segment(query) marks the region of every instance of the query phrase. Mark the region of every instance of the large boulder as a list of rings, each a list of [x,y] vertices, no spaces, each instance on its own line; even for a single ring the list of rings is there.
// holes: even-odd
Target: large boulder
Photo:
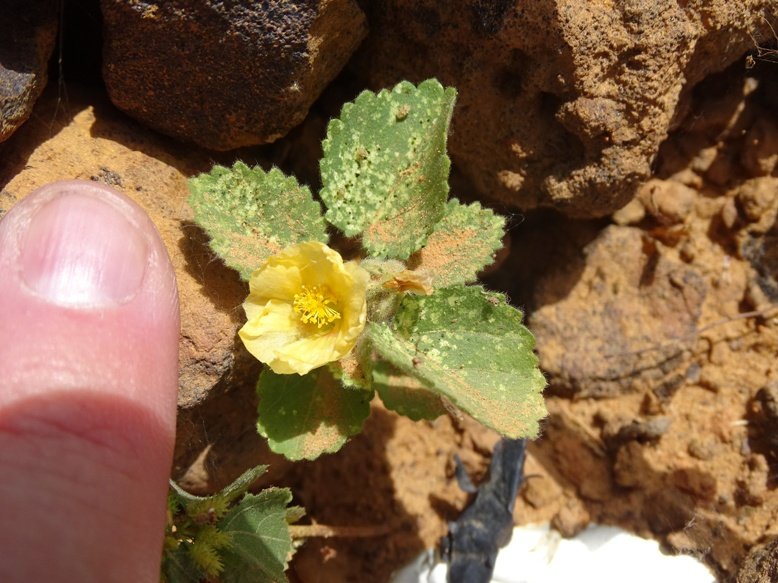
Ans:
[[[683,117],[691,91],[705,77],[729,65],[772,36],[766,18],[773,0],[685,0],[632,0],[621,2],[581,2],[573,0],[545,0],[534,2],[461,0],[452,4],[432,0],[384,0],[367,3],[371,32],[361,63],[373,86],[390,86],[404,78],[416,81],[432,76],[460,90],[449,145],[452,156],[482,196],[525,209],[548,205],[576,217],[604,216],[624,205],[632,197],[636,185],[648,177],[660,144]]]
[[[216,150],[223,150],[275,141],[303,120],[311,104],[345,64],[366,33],[365,17],[353,0],[306,0],[257,2],[245,1],[235,2],[180,0],[161,2],[136,2],[132,0],[101,0],[104,23],[104,77],[112,102],[128,114],[160,132]]]
[[[3,2],[2,13],[0,20],[0,142],[6,140],[22,124],[29,118],[34,104],[46,85],[48,62],[54,48],[57,32],[57,14],[56,3],[52,0],[9,0]]]
[[[735,68],[702,84],[692,117],[662,145],[655,176],[638,188],[634,199],[611,217],[614,223],[584,240],[580,222],[570,221],[572,227],[557,223],[543,233],[545,240],[515,241],[515,248],[548,249],[563,245],[569,251],[547,258],[545,271],[534,277],[530,327],[536,335],[541,364],[554,390],[578,397],[612,397],[627,393],[650,392],[667,401],[680,386],[694,382],[714,391],[727,386],[727,367],[716,370],[700,356],[710,349],[712,365],[723,364],[726,343],[739,325],[750,326],[749,319],[771,314],[778,297],[778,177],[764,174],[774,171],[776,129],[762,122],[775,113],[771,99],[773,73],[768,62],[751,76]],[[737,360],[730,367],[743,366]]]
[[[571,269],[560,269],[538,283],[536,302],[543,305],[532,315],[530,326],[537,337],[542,366],[549,376],[554,388],[576,396],[614,397],[624,392],[652,389],[657,393],[670,394],[684,381],[689,351],[694,345],[697,327],[708,286],[700,270],[674,258],[637,228],[625,226],[609,226],[584,250],[581,267]]]

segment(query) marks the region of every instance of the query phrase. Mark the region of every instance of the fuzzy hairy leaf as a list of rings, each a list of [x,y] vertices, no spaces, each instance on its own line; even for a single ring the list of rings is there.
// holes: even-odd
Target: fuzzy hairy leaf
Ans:
[[[369,404],[373,391],[346,389],[333,376],[326,366],[304,375],[277,374],[267,368],[261,373],[257,386],[259,398],[259,410],[258,431],[267,438],[270,449],[292,460],[313,459],[324,453],[331,453],[340,449],[349,437],[360,432],[363,423],[369,414]]]
[[[231,536],[212,525],[211,520],[221,520],[228,512],[233,501],[245,494],[249,487],[268,469],[263,465],[247,470],[232,483],[213,495],[207,496],[198,496],[188,493],[171,480],[168,498],[168,507],[175,529],[168,525],[165,547],[163,553],[161,571],[162,578],[169,583],[198,583],[204,580],[212,580],[221,570],[223,563],[222,556],[225,550],[232,542]]]
[[[248,490],[256,481],[260,477],[267,471],[268,465],[259,465],[246,471],[237,478],[230,484],[214,495],[224,498],[228,502],[235,500],[247,492]]]
[[[453,88],[444,88],[435,80],[426,80],[417,87],[408,82],[402,82],[390,91],[384,90],[377,94],[367,91],[360,94],[354,102],[344,105],[340,118],[331,120],[323,145],[324,157],[321,162],[322,189],[321,197],[327,207],[326,219],[349,236],[362,235],[363,246],[374,256],[404,259],[422,246],[435,225],[442,216],[448,192],[449,159],[446,153],[446,138],[456,95]]]
[[[268,488],[255,495],[247,494],[218,524],[219,528],[230,535],[232,544],[221,552],[225,567],[219,579],[224,583],[275,583],[287,581],[284,572],[293,551],[293,547],[287,523],[287,506],[292,499],[291,490],[279,488]]]
[[[211,248],[231,267],[237,270],[244,280],[248,280],[252,272],[260,266],[265,259],[290,245],[309,240],[327,242],[326,228],[319,203],[314,200],[308,188],[299,184],[295,178],[286,176],[275,167],[266,173],[261,167],[250,168],[242,162],[236,162],[231,169],[217,165],[208,173],[204,173],[189,180],[190,195],[189,202],[194,211],[196,222],[209,234]]]
[[[171,480],[169,484],[172,491],[182,506],[188,513],[198,507],[206,506],[212,501],[218,499],[220,502],[219,506],[225,506],[241,496],[246,492],[257,479],[267,471],[268,465],[260,465],[245,471],[233,482],[214,494],[209,496],[198,496],[187,492]]]
[[[188,551],[195,563],[208,578],[212,578],[218,575],[223,569],[223,563],[221,558],[220,549],[228,545],[217,546],[204,539],[203,532],[209,532],[205,526],[195,539],[193,544],[189,547]],[[218,532],[225,536],[227,535],[210,526],[210,532]]]
[[[373,371],[373,378],[374,386],[379,396],[386,407],[415,421],[424,419],[433,420],[446,412],[439,395],[418,379],[400,372],[397,368],[388,363],[380,361],[375,364]]]
[[[522,313],[506,303],[502,295],[488,292],[477,286],[440,289],[431,296],[408,296],[400,306],[393,329],[385,324],[369,324],[368,335],[378,355],[407,374],[415,377],[482,423],[509,437],[532,437],[538,434],[538,422],[546,413],[542,395],[545,380],[537,367],[537,357],[533,354],[534,337],[522,324]]]
[[[475,281],[478,272],[493,262],[495,253],[502,245],[502,238],[504,234],[505,219],[476,203],[465,205],[454,199],[447,201],[444,217],[438,222],[423,248],[416,252],[407,263],[410,268],[430,276],[433,288],[439,288]]]

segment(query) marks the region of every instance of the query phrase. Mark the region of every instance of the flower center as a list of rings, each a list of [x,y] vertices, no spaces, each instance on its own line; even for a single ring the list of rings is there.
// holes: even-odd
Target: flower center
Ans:
[[[294,296],[293,308],[303,322],[307,324],[314,324],[319,328],[331,323],[341,318],[341,314],[335,307],[335,301],[325,290],[318,286],[314,286],[310,288],[303,286],[302,291]]]

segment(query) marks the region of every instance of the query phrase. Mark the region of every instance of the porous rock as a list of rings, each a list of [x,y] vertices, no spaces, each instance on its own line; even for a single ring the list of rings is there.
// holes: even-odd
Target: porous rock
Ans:
[[[681,223],[692,213],[697,194],[693,189],[677,181],[651,179],[638,189],[637,197],[642,203],[647,212],[660,223],[666,225]]]
[[[551,386],[570,395],[603,397],[648,388],[660,394],[668,394],[684,380],[684,354],[694,342],[694,334],[707,289],[704,278],[696,269],[663,253],[640,229],[613,225],[606,228],[601,235],[585,248],[582,267],[561,266],[538,283],[536,304],[540,306],[531,316],[528,324],[536,335],[541,367],[548,373]]]
[[[432,76],[460,90],[449,145],[452,156],[482,196],[526,209],[541,206],[553,206],[574,217],[605,216],[622,206],[633,196],[635,186],[647,178],[660,144],[685,115],[693,87],[709,74],[720,71],[772,36],[764,16],[771,0],[688,0],[632,0],[625,2],[579,2],[572,0],[546,0],[535,2],[460,0],[455,8],[435,0],[387,0],[367,3],[371,29],[362,64],[373,86],[389,86],[404,78],[416,81]],[[764,172],[773,161],[766,153],[756,162]]]
[[[773,538],[766,542],[751,549],[744,562],[737,576],[737,583],[771,583],[778,580],[778,538]]]
[[[6,140],[22,124],[29,118],[34,104],[46,85],[48,61],[53,51],[57,30],[57,14],[56,5],[53,0],[9,0],[3,2],[0,24],[0,142]]]
[[[759,223],[749,229],[752,231],[763,232],[769,229],[778,214],[778,177],[761,177],[749,180],[741,184],[737,192],[737,200],[746,220],[752,223]]]
[[[169,1],[101,0],[104,23],[104,77],[112,102],[122,110],[158,131],[214,150],[224,150],[274,141],[302,121],[314,100],[341,69],[366,33],[364,14],[353,0],[308,0],[252,2],[246,0],[235,2],[180,0]]]

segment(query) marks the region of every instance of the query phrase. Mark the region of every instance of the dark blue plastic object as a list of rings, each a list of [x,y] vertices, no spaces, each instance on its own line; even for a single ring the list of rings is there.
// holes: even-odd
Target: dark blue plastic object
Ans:
[[[477,489],[474,500],[456,521],[449,523],[449,533],[442,543],[443,558],[448,564],[448,583],[490,583],[498,551],[510,541],[513,528],[513,511],[518,488],[522,480],[526,449],[526,439],[502,439],[495,447],[490,465],[488,478]],[[458,459],[457,474],[459,482],[470,483]]]

